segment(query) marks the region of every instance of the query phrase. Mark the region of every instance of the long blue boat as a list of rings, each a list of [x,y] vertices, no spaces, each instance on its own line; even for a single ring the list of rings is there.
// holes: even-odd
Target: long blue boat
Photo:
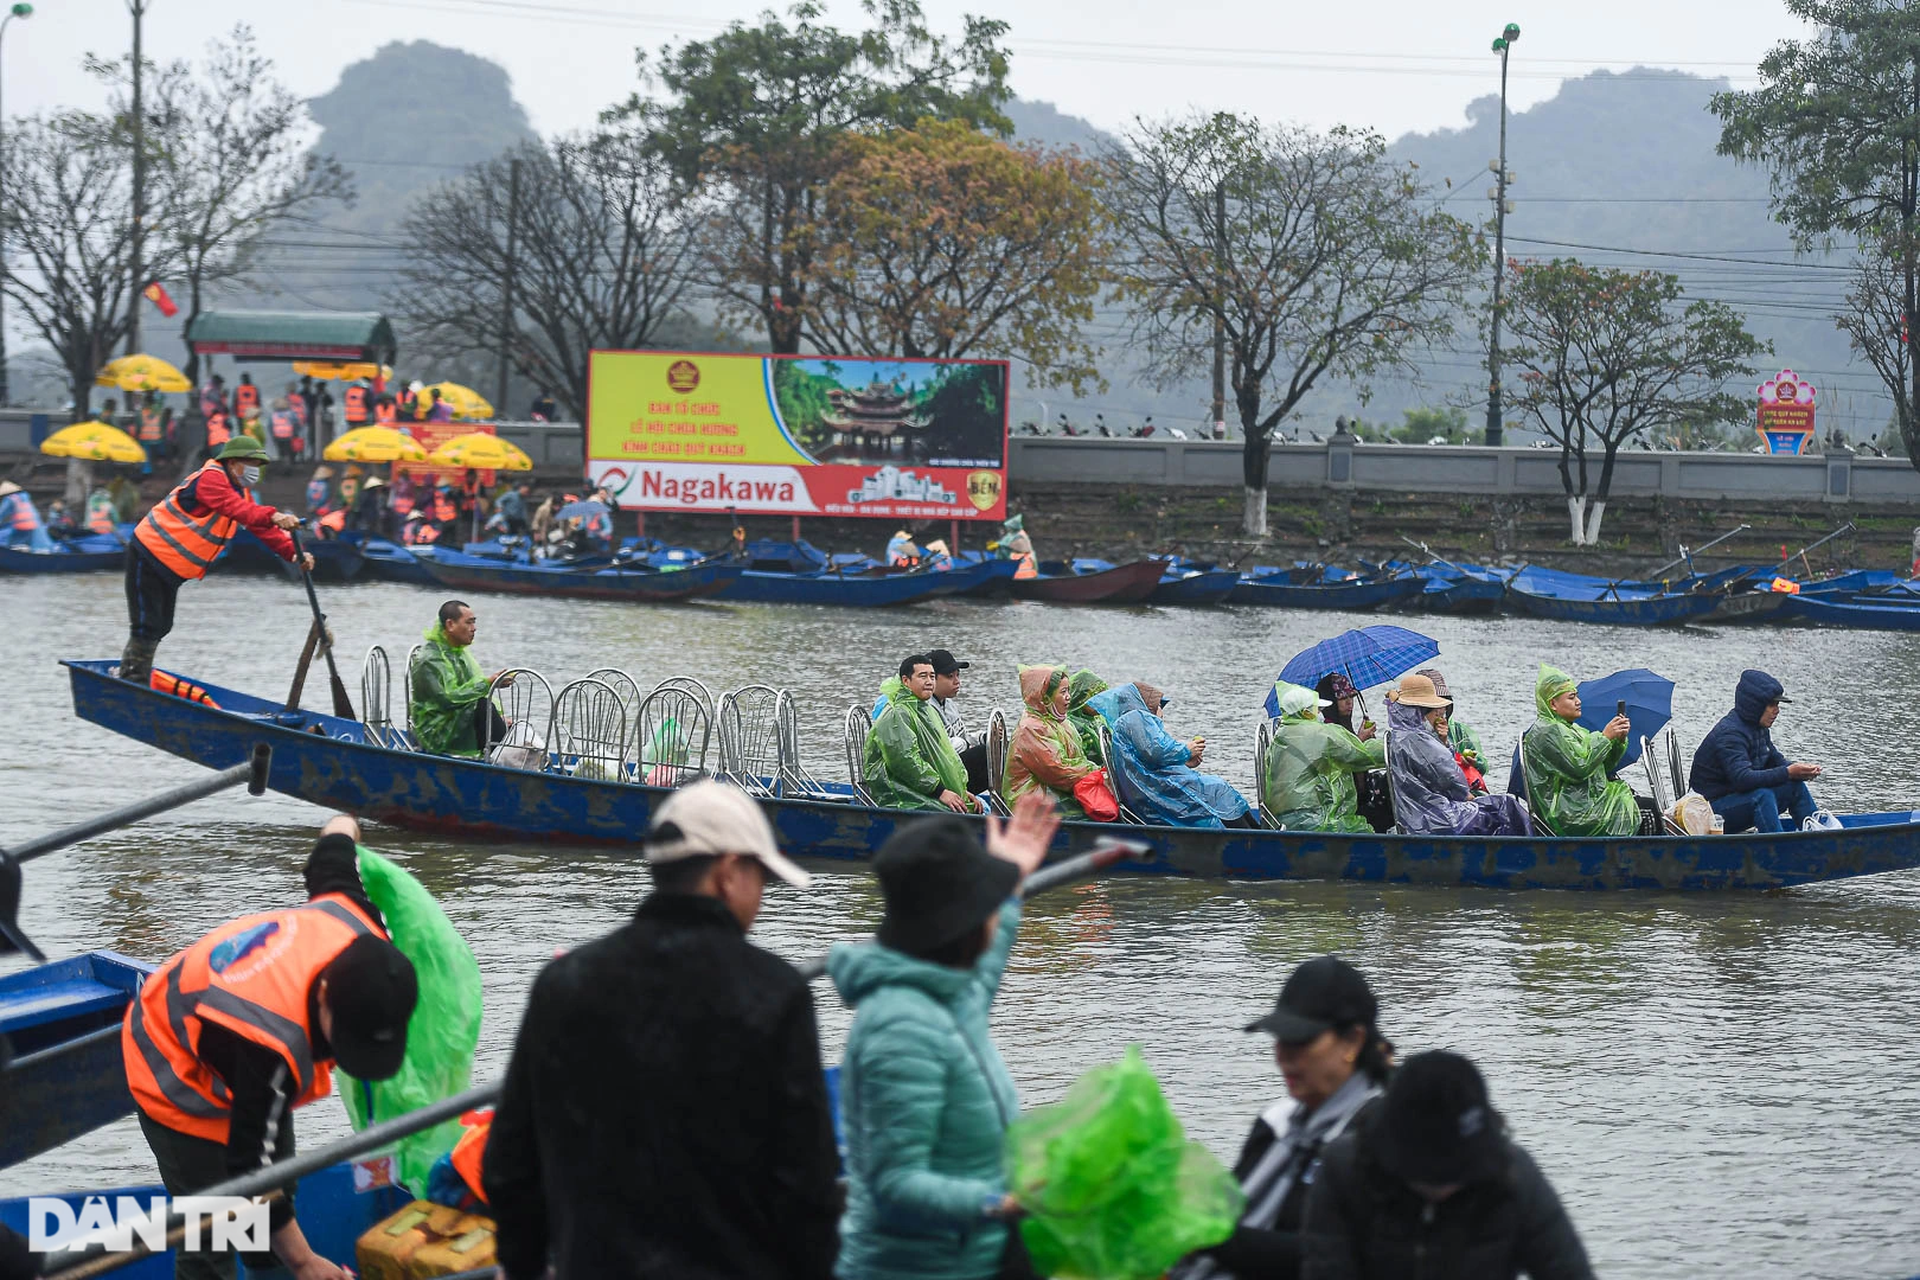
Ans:
[[[284,712],[278,702],[203,682],[217,707],[118,680],[109,660],[67,660],[75,711],[84,720],[216,770],[243,762],[263,740],[274,748],[268,786],[284,794],[400,827],[474,839],[605,846],[637,856],[637,838],[668,791],[643,784],[535,771],[375,746],[358,723],[306,711]],[[1355,835],[1267,829],[1207,829],[1065,822],[1054,842],[1056,854],[1084,851],[1102,833],[1113,832],[1148,843],[1151,852],[1126,868],[1136,873],[1234,880],[1350,880],[1505,888],[1725,890],[1777,888],[1920,866],[1920,813],[1901,812],[1845,817],[1843,830],[1725,836],[1567,839]],[[784,844],[809,856],[865,860],[900,825],[923,815],[858,804],[848,787],[827,785],[815,793],[775,793],[764,804]]]
[[[1191,570],[1170,570],[1147,598],[1147,603],[1159,605],[1204,606],[1225,603],[1239,585],[1241,576],[1237,570],[1228,569]]]
[[[526,562],[495,559],[436,549],[432,554],[416,557],[439,584],[455,590],[498,591],[519,594],[642,602],[668,602],[715,596],[730,587],[746,571],[741,564],[712,560],[673,570],[659,570],[644,565],[584,567],[544,561]]]
[[[1860,629],[1898,631],[1920,631],[1920,600],[1912,604],[1869,603],[1867,598],[1836,600],[1802,594],[1785,596],[1784,617],[1819,625]]]
[[[1528,567],[1515,575],[1507,582],[1507,599],[1518,613],[1553,620],[1632,626],[1676,625],[1708,617],[1720,607],[1721,597],[1718,593],[1669,593],[1550,570]]]
[[[103,950],[0,976],[0,1031],[15,1058],[0,1080],[0,1168],[31,1158],[132,1112],[121,1061],[119,1029],[125,1007],[137,994],[153,966]]]
[[[801,573],[747,569],[718,595],[724,600],[862,607],[891,607],[962,594],[998,583],[1011,582],[1017,566],[1008,560],[987,560],[942,570],[920,569],[909,572],[846,572],[830,569]]]
[[[400,582],[416,585],[434,585],[437,581],[413,550],[385,538],[348,532],[342,535],[342,542],[351,542],[358,547],[363,561],[358,580]],[[431,547],[419,549],[424,554],[431,554]]]
[[[66,574],[122,570],[125,564],[126,538],[131,536],[133,526],[122,526],[123,535],[89,534],[64,540],[54,539],[52,551],[37,553],[26,549],[0,546],[0,574]]]
[[[1299,583],[1291,581],[1289,571],[1276,570],[1266,574],[1251,574],[1243,578],[1228,597],[1230,603],[1273,607],[1330,610],[1370,610],[1416,597],[1426,589],[1425,579],[1411,572],[1375,580]]]

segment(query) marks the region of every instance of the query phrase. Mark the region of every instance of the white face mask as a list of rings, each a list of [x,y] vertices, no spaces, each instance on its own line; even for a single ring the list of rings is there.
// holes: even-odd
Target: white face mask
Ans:
[[[256,464],[243,465],[242,474],[243,483],[249,486],[257,484],[261,476],[261,467]]]

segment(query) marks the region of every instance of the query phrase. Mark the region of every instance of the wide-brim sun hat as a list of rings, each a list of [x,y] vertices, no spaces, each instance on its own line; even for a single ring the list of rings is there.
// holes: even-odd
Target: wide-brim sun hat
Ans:
[[[1402,677],[1395,697],[1401,704],[1426,709],[1445,709],[1450,702],[1439,695],[1432,680],[1421,674],[1410,674]]]

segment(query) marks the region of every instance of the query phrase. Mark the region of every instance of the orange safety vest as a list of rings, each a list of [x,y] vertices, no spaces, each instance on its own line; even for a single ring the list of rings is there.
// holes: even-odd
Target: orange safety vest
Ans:
[[[236,386],[234,392],[234,406],[237,413],[244,417],[249,411],[258,410],[260,403],[258,387],[250,383],[243,383]]]
[[[203,687],[197,686],[178,676],[155,669],[150,672],[149,687],[159,692],[176,696],[218,709],[218,704]]]
[[[366,423],[368,415],[367,391],[359,386],[350,386],[345,391],[343,397],[345,422],[351,425],[360,425]]]
[[[492,1108],[463,1114],[460,1118],[464,1131],[450,1152],[449,1157],[451,1165],[473,1196],[484,1205],[487,1201],[482,1182],[484,1155],[493,1116]]]
[[[0,509],[9,513],[11,529],[19,533],[30,533],[41,528],[41,523],[38,514],[29,497],[24,491],[0,498]]]
[[[183,579],[202,579],[227,545],[238,526],[236,519],[208,510],[206,515],[197,519],[187,515],[179,502],[181,492],[210,470],[220,468],[221,463],[209,460],[187,483],[175,489],[139,523],[134,536],[163,565]]]
[[[116,533],[115,513],[111,500],[95,502],[89,499],[86,522],[90,531],[100,534],[109,535]]]
[[[308,996],[320,971],[360,936],[388,936],[345,895],[326,894],[300,907],[246,916],[222,926],[170,959],[146,981],[137,1000],[130,1004],[122,1028],[123,1061],[133,1099],[142,1112],[167,1128],[224,1145],[228,1138],[232,1102],[226,1084],[197,1056],[202,1028],[214,1023],[281,1056],[293,1075],[295,1108],[330,1094],[332,1061],[313,1058]]]
[[[227,415],[223,412],[216,412],[206,419],[207,441],[209,447],[223,445],[229,441],[231,437]]]
[[[442,493],[436,493],[433,508],[433,517],[436,522],[443,523],[449,522],[457,519],[459,515],[458,507],[451,497]]]
[[[143,442],[158,442],[162,437],[162,413],[157,407],[143,407],[139,413],[138,439]]]
[[[1014,575],[1017,580],[1032,579],[1038,577],[1037,562],[1034,552],[1028,552],[1015,557],[1018,566]]]
[[[388,425],[397,424],[398,414],[397,408],[391,401],[376,403],[374,411],[376,420],[379,424]]]
[[[273,411],[270,421],[272,435],[277,439],[288,440],[293,437],[297,423],[296,416],[290,411]]]
[[[317,523],[320,528],[330,530],[335,536],[345,529],[347,513],[343,507],[331,511],[320,517]]]

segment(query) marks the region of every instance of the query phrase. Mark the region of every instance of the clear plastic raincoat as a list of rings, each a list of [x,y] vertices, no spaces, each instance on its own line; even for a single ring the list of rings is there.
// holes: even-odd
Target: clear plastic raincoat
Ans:
[[[1395,702],[1388,703],[1390,733],[1387,754],[1394,794],[1394,814],[1402,829],[1412,834],[1529,835],[1533,833],[1524,805],[1513,795],[1488,795],[1474,798],[1449,742],[1443,742],[1428,723],[1422,708]]]
[[[410,675],[411,700],[409,710],[412,729],[424,752],[469,757],[481,755],[475,708],[487,696],[490,683],[468,648],[450,644],[438,619],[424,631],[424,644],[413,659]]]
[[[1290,685],[1280,692],[1282,716],[1275,726],[1266,761],[1267,802],[1276,819],[1287,829],[1372,834],[1372,826],[1358,814],[1355,775],[1385,766],[1385,744],[1376,739],[1363,742],[1347,730],[1318,719],[1318,697],[1310,690]]]
[[[1108,691],[1110,685],[1089,670],[1083,669],[1074,673],[1068,680],[1067,719],[1079,738],[1083,754],[1098,767],[1107,763],[1100,748],[1098,728],[1102,717],[1088,705],[1093,698]]]
[[[876,803],[884,808],[945,810],[938,797],[943,790],[968,797],[966,769],[953,749],[942,722],[931,702],[918,699],[896,676],[884,686],[885,707],[869,731],[863,748],[862,769],[864,785]]]
[[[1521,755],[1527,792],[1534,814],[1556,834],[1567,836],[1625,836],[1637,833],[1641,815],[1631,789],[1625,782],[1609,781],[1608,774],[1626,752],[1626,741],[1614,741],[1560,717],[1550,707],[1551,700],[1576,686],[1570,675],[1542,663],[1536,687],[1537,721],[1522,736]]]
[[[1145,822],[1182,826],[1220,828],[1250,811],[1248,803],[1226,780],[1199,772],[1189,765],[1190,747],[1167,730],[1159,716],[1150,712],[1137,684],[1127,684],[1095,696],[1088,705],[1108,724],[1114,759],[1109,763],[1118,796]]]
[[[1018,676],[1026,709],[1010,738],[1003,782],[1003,795],[1010,806],[1029,791],[1041,790],[1055,800],[1066,818],[1083,818],[1085,813],[1073,795],[1073,786],[1081,778],[1098,770],[1086,757],[1075,729],[1066,722],[1065,689],[1068,677],[1064,666],[1022,666]]]

